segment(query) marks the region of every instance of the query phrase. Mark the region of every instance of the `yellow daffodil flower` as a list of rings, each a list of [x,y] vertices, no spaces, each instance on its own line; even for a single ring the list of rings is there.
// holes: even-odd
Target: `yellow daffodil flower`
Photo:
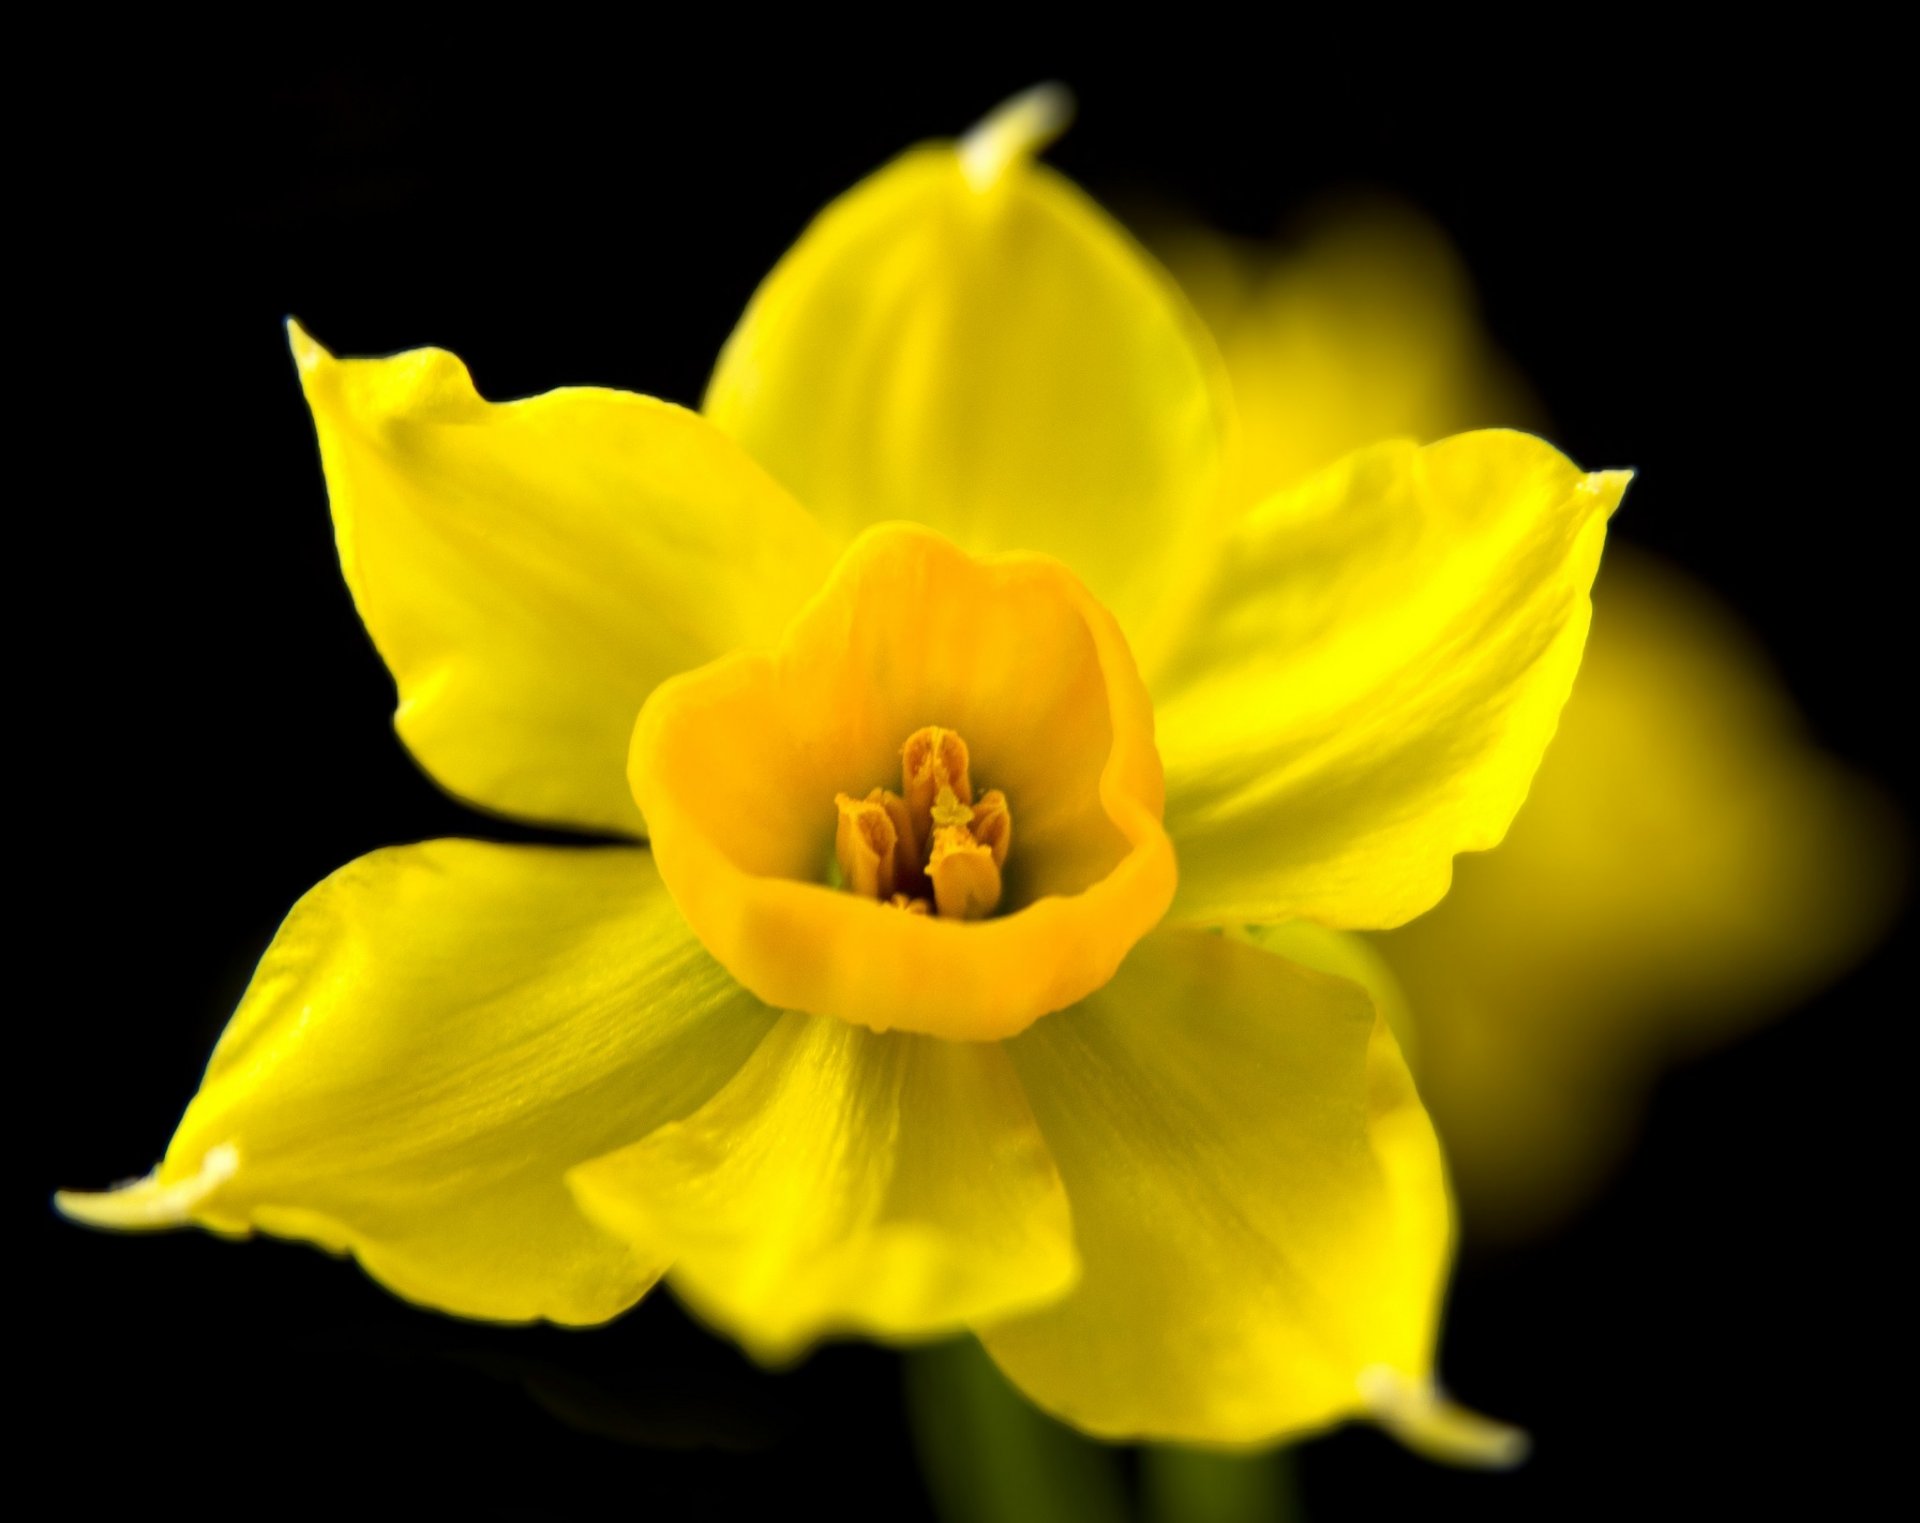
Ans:
[[[1261,931],[1262,944],[1370,984],[1400,1033],[1442,1137],[1471,1232],[1506,1238],[1549,1225],[1581,1201],[1628,1142],[1645,1093],[1660,1067],[1794,1004],[1872,945],[1896,898],[1899,829],[1875,794],[1807,742],[1792,706],[1747,636],[1710,596],[1675,570],[1614,545],[1595,591],[1596,621],[1577,683],[1526,805],[1500,850],[1460,862],[1451,893],[1431,914],[1368,944],[1300,925]],[[1284,489],[1362,442],[1386,437],[1439,438],[1459,428],[1531,421],[1539,410],[1479,328],[1467,279],[1439,232],[1407,210],[1379,204],[1334,215],[1288,252],[1183,231],[1165,240],[1170,263],[1220,341],[1249,446],[1240,455],[1247,501]]]
[[[1032,1399],[1090,1433],[1251,1444],[1365,1415],[1444,1455],[1510,1460],[1516,1436],[1445,1403],[1431,1364],[1452,1228],[1438,1149],[1393,1036],[1362,989],[1217,929],[1306,917],[1336,928],[1397,925],[1442,897],[1454,854],[1496,843],[1521,800],[1578,665],[1605,527],[1626,477],[1582,472],[1539,439],[1500,431],[1370,449],[1248,510],[1227,507],[1231,402],[1206,338],[1164,275],[1077,189],[1033,161],[1060,121],[1055,92],[1018,99],[958,144],[916,148],[827,208],[766,280],[723,353],[701,412],[588,388],[493,405],[444,351],[340,361],[293,327],[351,592],[399,687],[398,732],[437,780],[483,809],[627,838],[629,845],[544,849],[447,840],[373,853],[303,898],[269,949],[157,1171],[112,1193],[63,1197],[70,1215],[99,1225],[275,1233],[346,1252],[407,1298],[468,1317],[595,1324],[631,1307],[663,1273],[697,1313],[772,1362],[836,1332],[912,1341],[969,1328]]]

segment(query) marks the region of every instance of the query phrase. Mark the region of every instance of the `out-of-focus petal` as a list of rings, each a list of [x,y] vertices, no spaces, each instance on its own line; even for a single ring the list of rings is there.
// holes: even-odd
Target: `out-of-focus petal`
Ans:
[[[1186,228],[1158,241],[1173,272],[1212,332],[1228,370],[1241,425],[1236,459],[1239,500],[1254,501],[1360,448],[1392,438],[1428,443],[1455,433],[1495,426],[1532,426],[1538,410],[1519,375],[1492,347],[1480,325],[1468,275],[1441,231],[1409,207],[1375,200],[1330,208],[1292,245],[1252,244]]]
[[[1809,743],[1797,714],[1745,633],[1700,589],[1657,562],[1612,551],[1596,592],[1596,617],[1586,661],[1527,804],[1501,850],[1462,863],[1453,891],[1432,914],[1376,942],[1406,986],[1418,1030],[1421,1085],[1447,1143],[1471,1227],[1493,1236],[1543,1227],[1579,1202],[1627,1140],[1653,1071],[1793,1004],[1856,958],[1879,935],[1896,900],[1903,866],[1902,830],[1888,803]]]
[[[100,1226],[152,1228],[196,1224],[224,1233],[266,1232],[353,1254],[374,1277],[406,1298],[461,1315],[506,1321],[604,1322],[638,1300],[666,1263],[649,1245],[605,1233],[581,1215],[563,1181],[567,1170],[696,1109],[729,1079],[776,1020],[698,947],[641,850],[525,848],[446,840],[376,852],[334,873],[296,904],[265,955],[161,1164],[150,1179],[107,1194],[62,1196],[66,1214]]]
[[[573,1173],[569,1182],[589,1215],[619,1235],[671,1257],[675,1291],[765,1360],[785,1361],[825,1334],[855,1331],[894,1338],[925,1338],[1053,1299],[1078,1272],[1065,1193],[1003,1046],[875,1033],[829,1018],[789,1014],[727,1088],[691,1117]]]

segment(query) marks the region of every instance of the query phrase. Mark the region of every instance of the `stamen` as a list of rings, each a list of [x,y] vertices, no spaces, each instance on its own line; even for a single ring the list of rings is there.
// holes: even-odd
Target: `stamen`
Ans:
[[[1002,873],[1011,845],[1011,814],[1004,794],[992,789],[974,803],[969,750],[958,733],[931,725],[912,734],[901,750],[903,797],[876,788],[864,799],[837,794],[836,860],[845,889],[911,914],[935,913],[946,919],[982,919],[996,911],[1003,893]]]
[[[912,896],[925,896],[927,886],[914,839],[911,818],[904,800],[890,791],[876,788],[868,795],[868,802],[878,804],[885,811],[895,833],[893,890]]]
[[[948,826],[936,830],[927,871],[932,882],[937,910],[941,917],[968,920],[986,918],[998,905],[1002,890],[1001,874],[989,847],[976,842],[966,828]]]
[[[912,827],[916,858],[924,861],[933,830],[932,810],[943,790],[950,790],[960,803],[971,805],[973,798],[968,747],[958,734],[937,726],[927,726],[911,735],[902,749],[902,792]]]
[[[866,898],[885,899],[894,893],[897,830],[886,808],[874,799],[858,800],[842,792],[835,797],[839,813],[836,837],[836,856],[846,888]]]
[[[974,190],[984,192],[991,188],[1015,162],[1035,156],[1064,131],[1073,116],[1074,104],[1071,93],[1059,83],[1043,83],[1017,95],[994,110],[961,138],[958,152],[963,173]]]
[[[1003,793],[998,789],[988,791],[973,806],[970,827],[973,838],[990,849],[995,868],[1004,867],[1011,846],[1011,816]]]

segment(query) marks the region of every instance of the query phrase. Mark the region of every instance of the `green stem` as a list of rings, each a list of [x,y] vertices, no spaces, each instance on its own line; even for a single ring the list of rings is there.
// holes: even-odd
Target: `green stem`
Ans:
[[[1034,1408],[1007,1382],[975,1340],[968,1338],[911,1353],[906,1360],[907,1403],[924,1477],[944,1523],[1127,1523],[1129,1515],[1116,1452],[1077,1434]]]

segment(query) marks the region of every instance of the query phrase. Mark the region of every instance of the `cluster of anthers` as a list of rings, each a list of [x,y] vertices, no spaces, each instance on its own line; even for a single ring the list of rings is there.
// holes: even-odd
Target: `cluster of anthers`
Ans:
[[[958,733],[931,725],[915,732],[901,749],[901,794],[877,787],[864,799],[837,793],[838,820],[835,851],[842,887],[911,914],[935,914],[949,919],[976,920],[992,915],[1002,898],[1002,871],[1010,847],[1011,821],[1006,799],[998,789],[974,799],[968,748]]]

